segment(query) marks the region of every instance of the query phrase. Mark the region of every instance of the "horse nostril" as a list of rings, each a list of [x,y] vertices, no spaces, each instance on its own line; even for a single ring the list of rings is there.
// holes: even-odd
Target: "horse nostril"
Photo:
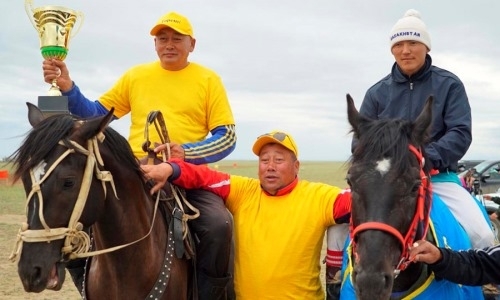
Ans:
[[[34,267],[32,271],[31,277],[31,281],[34,282],[35,280],[39,280],[39,279],[41,275],[41,268],[39,267]]]

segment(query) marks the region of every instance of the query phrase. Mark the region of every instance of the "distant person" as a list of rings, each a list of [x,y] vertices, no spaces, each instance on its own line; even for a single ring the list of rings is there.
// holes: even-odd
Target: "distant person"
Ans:
[[[325,297],[320,279],[320,267],[319,262],[325,231],[329,226],[348,221],[350,214],[350,192],[324,183],[312,183],[298,178],[300,163],[298,159],[298,147],[290,135],[279,130],[259,136],[251,149],[259,157],[258,170],[258,179],[232,175],[212,170],[205,166],[197,166],[178,159],[173,159],[168,163],[142,166],[146,176],[157,182],[152,191],[158,191],[168,181],[187,189],[205,189],[213,192],[220,196],[234,217],[236,243],[235,264],[235,286],[237,300],[276,299],[310,299],[324,300]]]
[[[89,101],[70,77],[68,69],[64,62],[56,59],[48,59],[43,62],[44,79],[49,84],[55,79],[63,94],[68,96],[70,113],[85,117],[104,115],[113,107],[116,119],[131,113],[131,120],[129,142],[136,157],[141,158],[147,154],[141,149],[144,141],[144,131],[148,114],[154,110],[160,110],[165,118],[171,142],[170,147],[172,156],[197,164],[213,163],[224,158],[235,149],[236,139],[234,120],[224,86],[219,76],[213,71],[199,64],[188,61],[188,56],[195,50],[196,41],[191,24],[186,17],[176,12],[169,12],[160,18],[149,32],[154,38],[155,49],[159,60],[134,66],[119,78],[115,85],[96,101]],[[189,190],[186,197],[191,201],[196,200],[196,206],[200,211],[200,216],[189,223],[196,236],[197,274],[200,299],[226,299],[226,288],[232,277],[228,270],[232,235],[232,222],[231,217],[219,197],[212,193],[201,190]],[[83,264],[69,267],[71,275],[80,291],[83,278]],[[159,135],[154,131],[150,131],[152,141],[160,141]]]
[[[468,170],[464,176],[459,178],[463,187],[470,193],[472,193],[473,192],[474,184],[475,177],[473,176],[476,171],[474,168],[472,168]]]
[[[465,155],[472,141],[471,128],[471,111],[464,85],[456,75],[446,70],[434,66],[430,55],[431,45],[430,35],[418,11],[410,9],[393,26],[389,35],[390,49],[395,60],[390,73],[368,89],[359,111],[364,116],[375,120],[387,118],[414,121],[422,111],[427,98],[434,95],[433,110],[433,127],[430,133],[430,140],[424,150],[437,175],[432,176],[433,190],[445,203],[470,237],[473,247],[481,248],[493,245],[494,234],[478,203],[462,186],[456,173],[458,161]],[[328,275],[337,273],[338,269],[327,265],[327,285],[330,279]],[[331,249],[329,245],[338,244],[328,238],[328,253],[338,253],[339,249]],[[356,148],[357,140],[353,138],[352,149]]]

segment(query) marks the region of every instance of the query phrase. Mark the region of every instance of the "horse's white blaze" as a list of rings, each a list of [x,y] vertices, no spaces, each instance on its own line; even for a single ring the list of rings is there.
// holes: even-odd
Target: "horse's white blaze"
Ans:
[[[381,174],[383,176],[388,172],[391,166],[391,162],[390,159],[386,158],[377,162],[376,166],[376,170],[378,170]]]
[[[35,183],[40,183],[40,181],[45,173],[45,168],[47,164],[46,162],[42,160],[38,165],[33,168],[33,172],[35,180]]]

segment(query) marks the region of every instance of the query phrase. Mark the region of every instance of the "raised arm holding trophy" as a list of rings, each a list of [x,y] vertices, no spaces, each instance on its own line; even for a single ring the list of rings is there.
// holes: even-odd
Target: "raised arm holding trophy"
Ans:
[[[83,23],[83,14],[68,8],[57,6],[46,6],[33,8],[33,0],[25,0],[25,9],[29,19],[38,33],[40,41],[40,47],[41,53],[44,59],[58,59],[62,61],[66,58],[69,47],[69,41],[77,34]],[[57,84],[57,79],[53,79],[52,83],[47,96],[38,96],[38,107],[43,111],[44,115],[48,115],[58,113],[69,113],[68,108],[68,101],[66,96],[63,96]],[[78,26],[73,30],[77,22]]]

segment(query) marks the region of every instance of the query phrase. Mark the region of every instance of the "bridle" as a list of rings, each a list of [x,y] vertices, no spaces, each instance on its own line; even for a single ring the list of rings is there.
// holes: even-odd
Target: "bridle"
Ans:
[[[374,221],[362,223],[354,227],[351,220],[351,238],[353,245],[353,252],[356,256],[356,249],[355,236],[361,232],[368,230],[377,230],[386,232],[395,237],[400,243],[402,247],[402,251],[399,261],[400,262],[396,265],[394,273],[396,278],[399,275],[401,271],[405,270],[411,261],[409,257],[409,249],[415,241],[423,238],[426,236],[429,225],[430,202],[426,203],[427,199],[426,194],[431,195],[431,191],[430,178],[424,171],[423,167],[425,162],[421,150],[409,144],[409,151],[414,154],[420,165],[420,173],[421,183],[418,189],[417,203],[415,212],[411,223],[408,230],[404,236],[399,231],[399,230],[388,224],[381,222]]]
[[[45,229],[29,229],[28,221],[23,222],[18,232],[13,252],[9,258],[12,262],[20,258],[23,242],[50,242],[56,240],[64,239],[64,244],[61,250],[61,261],[93,256],[118,250],[138,242],[146,238],[152,232],[153,224],[156,215],[159,199],[157,198],[149,232],[144,236],[136,241],[106,249],[95,251],[90,251],[90,236],[83,230],[84,226],[79,221],[87,200],[93,176],[95,173],[96,178],[101,181],[105,197],[107,193],[106,182],[111,184],[115,197],[118,199],[112,175],[109,171],[101,170],[104,164],[97,144],[104,140],[105,135],[101,132],[96,136],[88,140],[86,149],[76,142],[71,140],[69,142],[74,148],[69,148],[65,142],[59,140],[59,144],[68,148],[50,167],[39,181],[36,180],[33,169],[29,170],[32,183],[32,188],[27,197],[26,204],[27,209],[35,194],[37,195],[39,202],[38,216],[44,228]],[[79,193],[67,227],[51,228],[46,222],[43,213],[43,198],[41,190],[41,185],[67,156],[76,152],[83,154],[87,156],[86,165]]]

